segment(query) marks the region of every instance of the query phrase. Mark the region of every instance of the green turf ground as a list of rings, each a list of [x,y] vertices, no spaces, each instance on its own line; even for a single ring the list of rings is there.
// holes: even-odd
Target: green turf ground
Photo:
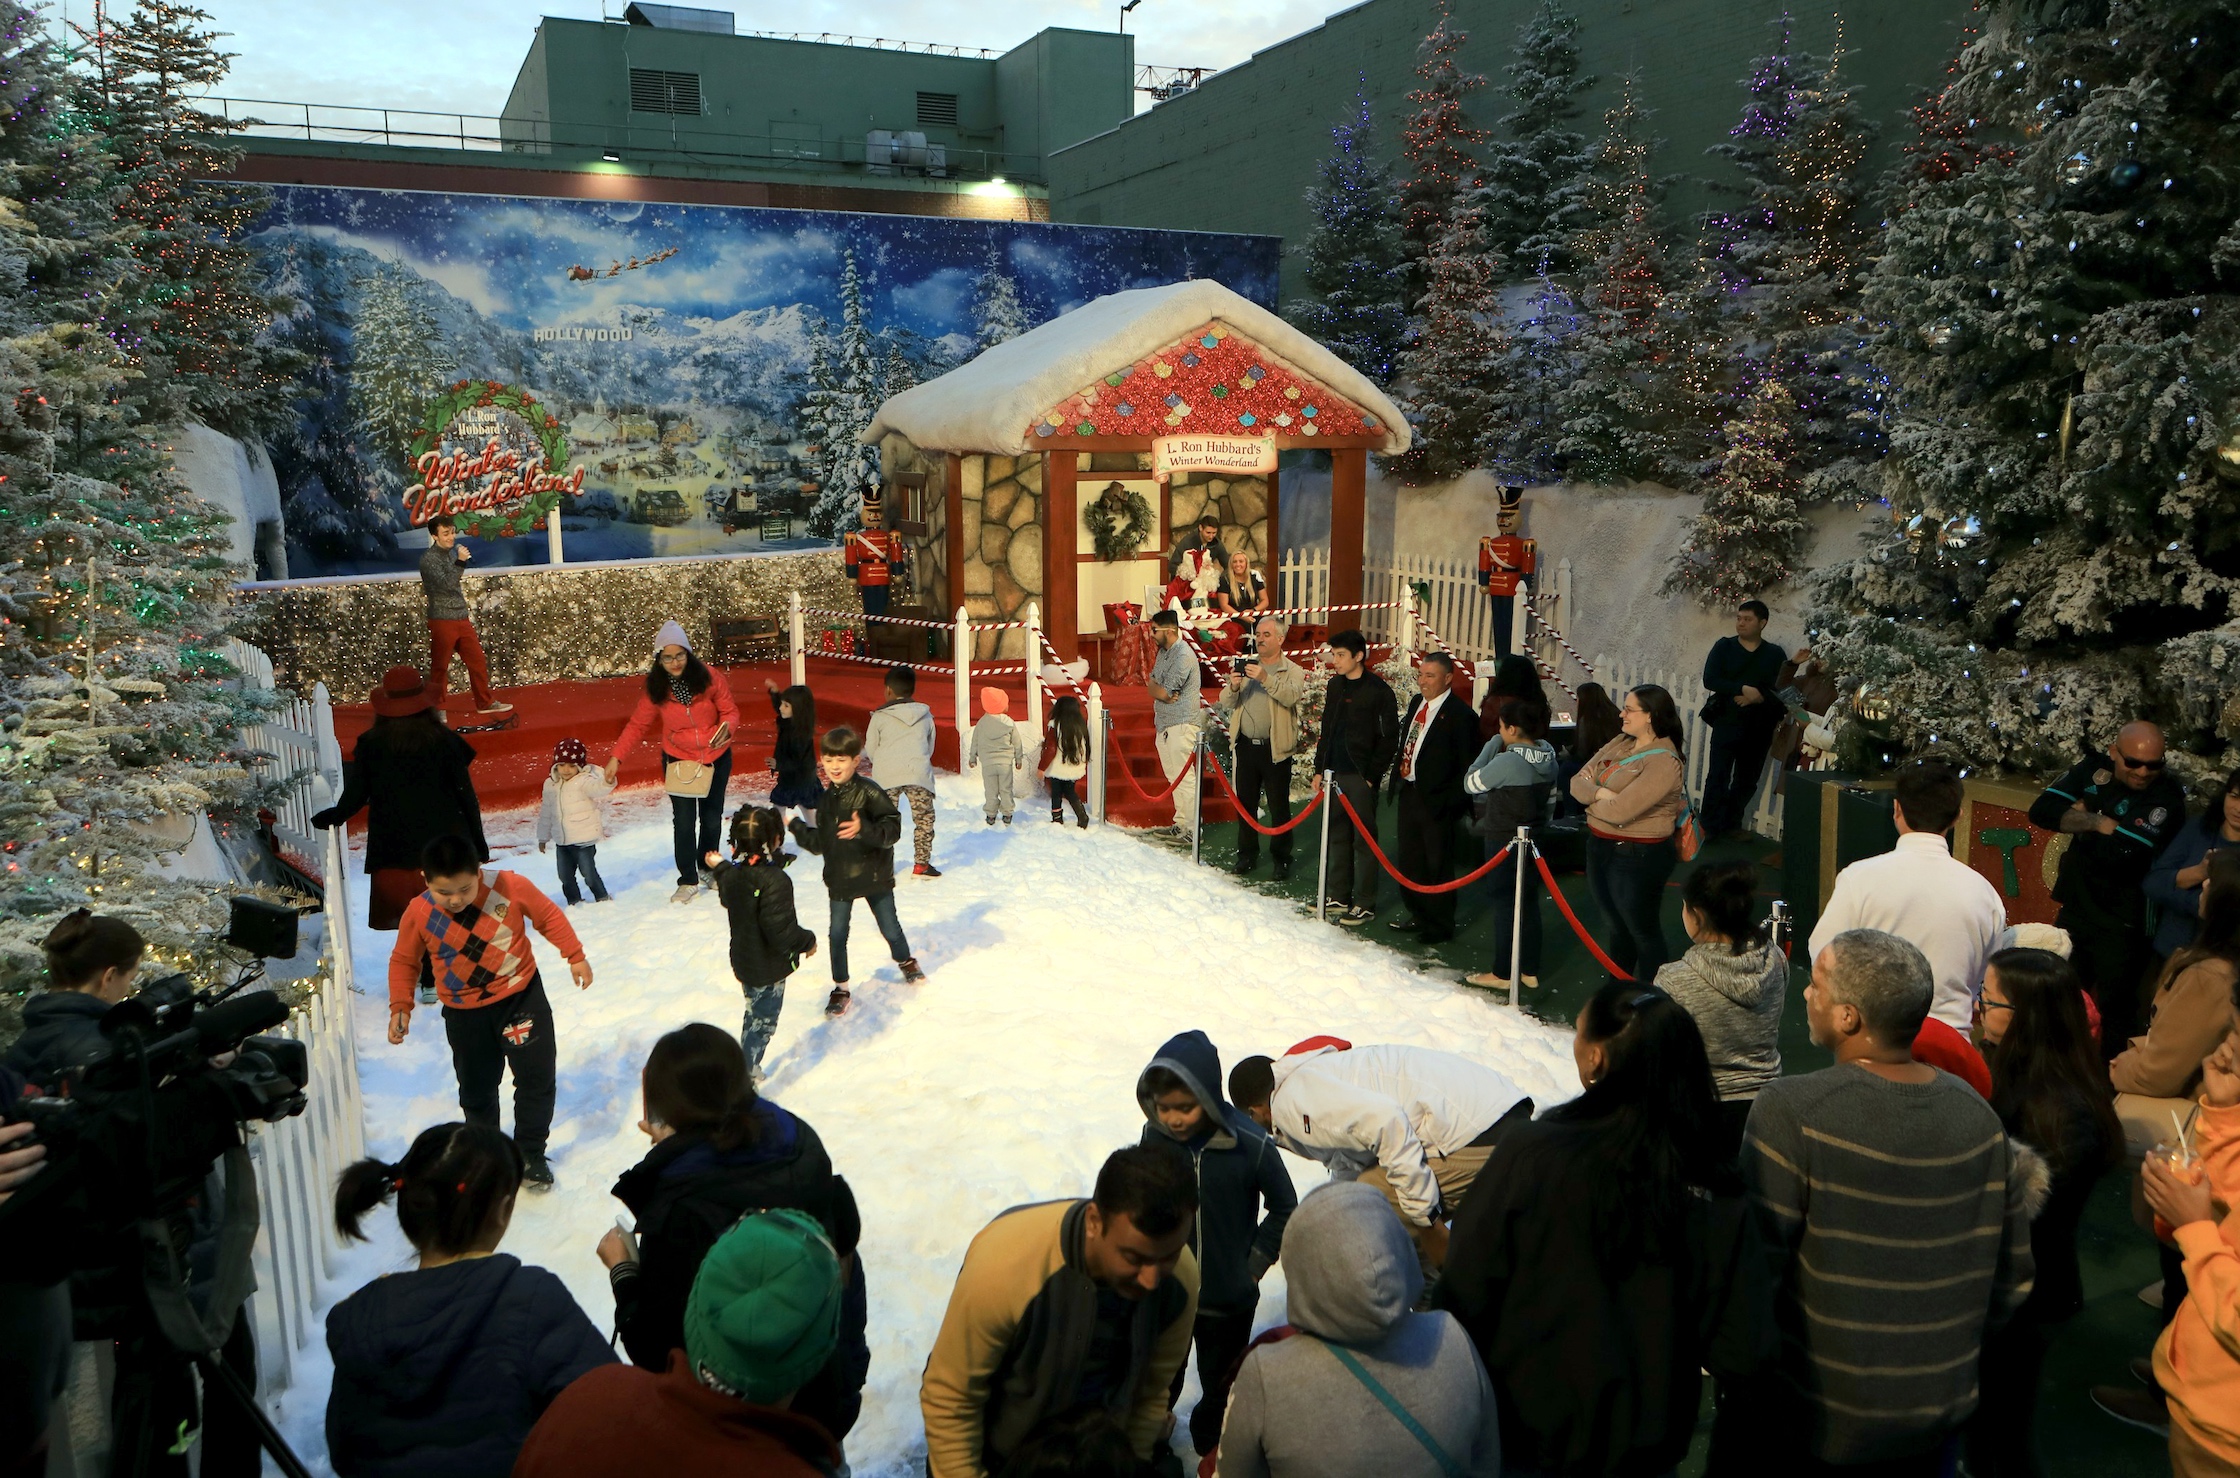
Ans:
[[[2061,1332],[2048,1360],[2038,1416],[2039,1454],[2053,1478],[2162,1478],[2170,1472],[2163,1440],[2105,1417],[2087,1398],[2091,1385],[2128,1383],[2127,1361],[2148,1351],[2158,1327],[2158,1314],[2136,1298],[2136,1291],[2160,1277],[2154,1247],[2130,1220],[2125,1180],[2113,1173],[2100,1184],[2078,1237],[2087,1305]],[[1356,931],[1388,948],[1421,958],[1428,970],[1506,971],[1507,959],[1493,960],[1488,883],[1461,891],[1456,939],[1428,949],[1382,925],[1400,914],[1398,886],[1384,879],[1378,922]],[[1527,994],[1524,1008],[1549,1021],[1566,1025],[1604,977],[1552,905],[1543,901],[1545,946],[1540,988]],[[1271,854],[1263,838],[1258,872],[1242,881],[1226,875],[1235,855],[1233,824],[1209,827],[1201,853],[1209,878],[1296,900],[1311,912],[1316,884],[1319,816],[1299,828],[1292,878],[1282,885],[1271,881]],[[1685,947],[1677,885],[1689,869],[1707,862],[1749,859],[1759,864],[1765,897],[1779,897],[1778,847],[1762,842],[1709,847],[1694,863],[1684,864],[1667,893],[1665,928],[1674,948]],[[1809,1072],[1828,1065],[1828,1055],[1809,1042],[1801,994],[1808,974],[1801,959],[1793,972],[1780,1045],[1785,1073]],[[1571,907],[1599,941],[1608,937],[1582,874],[1558,876]],[[1704,1440],[1702,1433],[1682,1473],[1690,1478],[1702,1472]],[[1380,842],[1391,837],[1392,807],[1386,804],[1380,823]]]

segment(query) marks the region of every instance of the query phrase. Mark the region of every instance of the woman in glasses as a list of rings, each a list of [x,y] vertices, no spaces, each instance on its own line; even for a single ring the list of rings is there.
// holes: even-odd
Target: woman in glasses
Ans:
[[[1435,1303],[1458,1317],[1478,1349],[1500,1403],[1502,1470],[1569,1475],[1669,1473],[1687,1453],[1699,1406],[1702,1372],[1727,1380],[1754,1371],[1772,1337],[1765,1268],[1738,1173],[1721,1148],[1714,1080],[1701,1034],[1691,1014],[1661,990],[1614,982],[1593,996],[1578,1016],[1574,1052],[1583,1094],[1507,1134],[1497,1153],[1503,1173],[1475,1182],[1457,1214]]]

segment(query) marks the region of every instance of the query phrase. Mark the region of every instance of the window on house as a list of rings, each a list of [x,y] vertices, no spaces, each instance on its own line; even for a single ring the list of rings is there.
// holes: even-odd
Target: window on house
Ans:
[[[893,480],[886,497],[886,506],[890,511],[892,526],[897,532],[922,537],[928,533],[927,478],[925,474],[898,474]]]
[[[916,95],[916,121],[919,126],[955,127],[958,123],[958,95],[919,91]]]
[[[699,115],[704,111],[699,75],[695,73],[631,67],[630,72],[631,110],[635,112],[680,115]]]

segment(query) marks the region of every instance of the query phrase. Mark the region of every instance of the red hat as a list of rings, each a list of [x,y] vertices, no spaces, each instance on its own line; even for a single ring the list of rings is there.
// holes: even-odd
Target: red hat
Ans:
[[[386,717],[404,716],[425,711],[435,706],[437,699],[417,668],[401,664],[388,669],[380,686],[370,694],[370,703],[376,715]]]
[[[1284,1056],[1309,1054],[1325,1048],[1330,1048],[1340,1051],[1348,1051],[1353,1046],[1350,1042],[1338,1037],[1326,1035],[1316,1035],[1308,1038],[1285,1050]]]
[[[556,744],[553,753],[554,764],[569,764],[587,766],[590,762],[587,747],[579,738],[565,738]]]

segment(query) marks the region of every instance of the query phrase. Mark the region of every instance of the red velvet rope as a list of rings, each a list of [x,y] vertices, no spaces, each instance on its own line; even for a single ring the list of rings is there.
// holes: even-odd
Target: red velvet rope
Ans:
[[[1509,858],[1515,846],[1513,841],[1480,867],[1463,877],[1439,884],[1419,884],[1409,879],[1397,869],[1377,844],[1372,829],[1363,822],[1347,797],[1340,791],[1338,795],[1339,802],[1353,822],[1363,841],[1384,870],[1409,891],[1427,894],[1437,894],[1454,892],[1489,874]]]
[[[1630,982],[1636,979],[1633,975],[1617,966],[1587,933],[1558,886],[1555,878],[1545,859],[1536,853],[1534,859],[1539,871],[1559,909],[1579,939],[1598,962],[1617,979]]]
[[[1197,759],[1195,750],[1185,765],[1163,789],[1156,793],[1145,790],[1141,783],[1136,780],[1115,742],[1110,747],[1110,757],[1121,759],[1118,767],[1138,796],[1149,802],[1156,802],[1164,800],[1171,796],[1190,773]]]
[[[1214,775],[1237,809],[1241,820],[1254,831],[1264,836],[1274,836],[1288,833],[1303,824],[1322,803],[1326,795],[1319,780],[1313,798],[1288,822],[1272,828],[1261,825],[1249,811],[1235,790],[1216,757],[1209,752],[1208,758]]]

